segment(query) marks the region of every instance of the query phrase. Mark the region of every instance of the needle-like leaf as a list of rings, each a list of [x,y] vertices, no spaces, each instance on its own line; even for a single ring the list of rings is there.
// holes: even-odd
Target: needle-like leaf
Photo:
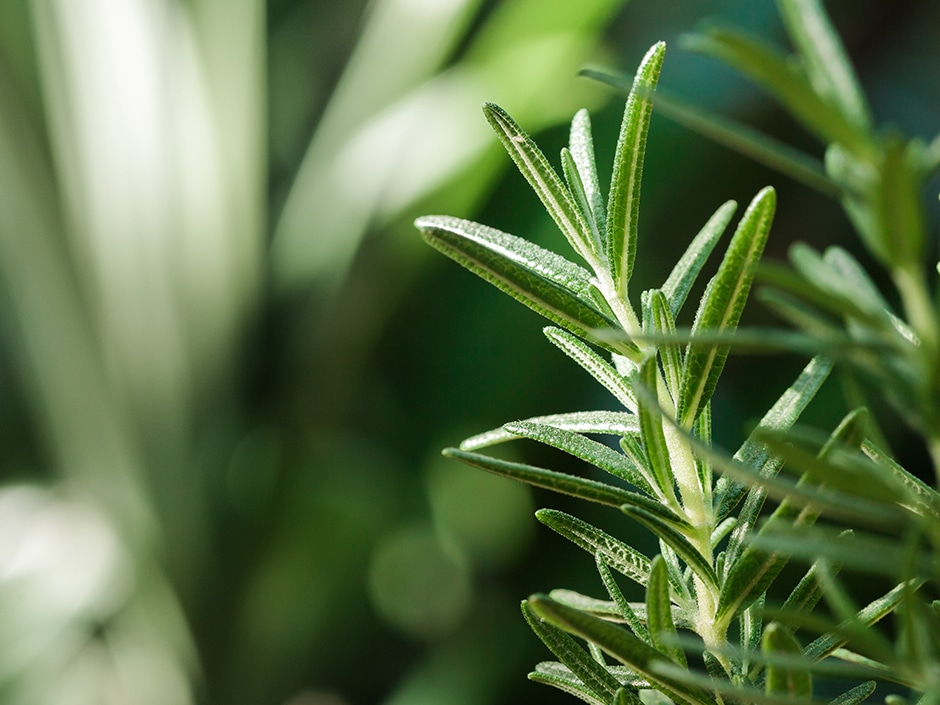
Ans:
[[[580,434],[592,434],[620,436],[638,433],[637,417],[632,413],[607,411],[595,411],[571,412],[532,417],[523,421],[530,423],[551,426],[558,429]],[[503,426],[471,437],[461,442],[460,449],[470,451],[518,439],[518,435],[506,431]]]
[[[621,616],[626,622],[637,637],[646,642],[651,643],[649,632],[647,626],[640,618],[624,596],[611,571],[599,552],[595,557],[598,571],[611,599],[616,606]]]
[[[542,620],[532,610],[527,602],[522,601],[522,612],[531,628],[549,649],[581,682],[590,692],[605,699],[611,698],[616,690],[622,685],[606,668],[600,664],[567,633],[555,626]]]
[[[507,431],[518,436],[528,438],[562,450],[634,485],[648,494],[653,495],[653,491],[643,474],[626,456],[605,445],[573,432],[543,424],[522,421],[506,424]]]
[[[795,64],[762,42],[735,30],[713,27],[700,34],[683,37],[683,48],[721,60],[750,78],[778,100],[803,126],[826,143],[837,141],[860,155],[871,150],[869,133],[847,119],[840,110],[827,102],[816,92],[803,71]]]
[[[862,131],[870,129],[871,119],[865,98],[844,48],[833,28],[819,0],[778,0],[778,5],[788,33],[802,60],[802,65],[816,93],[827,103],[835,107],[847,121]]]
[[[828,705],[857,705],[869,697],[876,690],[876,681],[867,681],[852,688],[829,702]]]
[[[535,514],[538,520],[594,556],[600,555],[606,564],[640,585],[645,586],[648,580],[650,565],[649,559],[640,552],[590,524],[558,510],[542,509]]]
[[[534,141],[501,107],[488,102],[484,107],[484,113],[503,145],[573,248],[588,262],[597,261],[589,229],[569,192]]]
[[[607,505],[619,507],[633,499],[633,493],[612,485],[528,465],[504,460],[472,452],[449,448],[442,452],[444,456],[456,459],[485,471],[556,492]]]
[[[606,246],[606,209],[603,195],[599,182],[594,151],[590,117],[587,110],[583,109],[577,112],[572,120],[569,137],[569,148],[581,180],[589,209],[592,214],[601,239],[601,246],[597,252],[604,253]]]
[[[735,329],[740,318],[760,256],[765,245],[774,213],[776,200],[775,192],[769,186],[756,195],[742,218],[717,273],[709,283],[700,305],[693,328],[693,333],[699,331],[730,331]],[[689,345],[682,373],[682,386],[678,406],[678,419],[683,427],[690,428],[704,405],[710,398],[724,365],[728,352],[728,346]]]
[[[657,556],[652,560],[649,580],[646,594],[647,616],[647,622],[652,645],[675,661],[683,666],[687,665],[685,655],[682,649],[676,642],[676,628],[672,618],[672,604],[669,593],[669,585],[666,566],[662,556]]]
[[[574,203],[582,220],[586,225],[591,236],[590,243],[592,253],[596,256],[603,256],[601,234],[592,205],[580,172],[576,163],[569,149],[564,147],[561,151],[561,160],[563,173]]]
[[[589,688],[566,666],[557,662],[543,662],[536,665],[536,670],[528,674],[528,679],[534,682],[551,686],[578,698],[589,705],[607,705],[608,700],[599,696]]]
[[[534,595],[528,600],[533,612],[550,622],[571,633],[591,641],[638,673],[646,677],[675,702],[682,705],[712,705],[713,700],[707,691],[698,686],[684,684],[655,670],[654,666],[660,662],[673,663],[666,655],[647,644],[623,628],[558,603],[545,595]]]
[[[615,155],[613,173],[607,207],[607,260],[617,293],[623,300],[627,299],[627,286],[633,271],[636,247],[641,177],[647,136],[652,110],[651,94],[657,84],[665,52],[665,43],[659,42],[650,49],[638,68],[632,89],[627,101]]]
[[[736,201],[727,201],[713,214],[693,240],[673,269],[661,289],[668,300],[670,311],[674,317],[678,315],[692,287],[714,247],[726,228],[737,207]]]
[[[587,270],[553,253],[523,239],[477,223],[447,216],[425,216],[415,222],[428,244],[560,326],[589,338],[591,329],[613,327],[617,325],[597,309],[589,293],[591,275]]]
[[[674,485],[675,481],[670,460],[669,450],[664,433],[662,417],[658,404],[644,400],[642,397],[638,399],[639,407],[638,411],[640,434],[660,496],[674,506],[676,502]],[[634,374],[634,389],[640,384],[645,385],[655,400],[658,374],[658,366],[654,356],[650,356],[643,363],[639,371]]]
[[[802,669],[795,665],[789,668],[776,665],[768,664],[765,685],[768,694],[783,694],[796,698],[810,698],[812,694],[812,677],[808,668]],[[790,656],[797,656],[802,654],[802,650],[795,638],[784,626],[778,623],[772,623],[765,629],[762,641],[762,651],[766,654],[777,653]]]
[[[634,393],[625,377],[580,339],[563,330],[552,327],[545,327],[544,332],[550,341],[558,347],[590,374],[616,398],[623,406],[632,411],[637,411],[637,405]]]
[[[669,335],[674,335],[676,331],[674,318],[665,295],[661,290],[651,290],[644,293],[642,298],[648,302],[651,323],[653,332]],[[678,398],[680,390],[682,362],[682,352],[678,344],[666,342],[657,346],[659,355],[662,361],[664,376],[670,396],[674,400]]]

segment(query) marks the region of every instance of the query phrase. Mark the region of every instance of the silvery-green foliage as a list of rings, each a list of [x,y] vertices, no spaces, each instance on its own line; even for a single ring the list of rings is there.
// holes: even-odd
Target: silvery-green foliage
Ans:
[[[920,597],[924,585],[940,581],[935,555],[940,539],[940,494],[892,460],[868,411],[856,407],[830,435],[801,428],[798,419],[836,364],[876,382],[884,397],[898,406],[940,461],[940,364],[936,311],[925,280],[923,219],[917,191],[940,163],[936,149],[902,141],[892,132],[876,132],[853,70],[818,0],[779,0],[780,11],[797,53],[790,58],[737,31],[714,28],[686,40],[689,47],[726,61],[762,85],[827,146],[825,163],[669,100],[666,113],[841,199],[864,243],[892,275],[905,311],[895,314],[862,266],[845,250],[834,248],[820,254],[802,244],[791,249],[792,270],[769,268],[765,301],[803,332],[740,335],[735,332],[775,215],[774,189],[762,189],[745,210],[698,302],[691,330],[677,330],[675,321],[737,207],[731,202],[721,205],[693,239],[661,287],[640,292],[630,289],[637,251],[639,196],[648,127],[666,46],[659,42],[648,51],[631,82],[606,199],[600,191],[589,115],[576,114],[558,174],[533,141],[501,107],[486,105],[485,117],[576,253],[578,263],[485,225],[445,216],[422,217],[416,223],[428,243],[552,321],[545,336],[611,394],[621,411],[580,411],[513,422],[466,440],[444,454],[489,472],[606,506],[632,518],[659,539],[659,555],[646,556],[627,541],[565,512],[543,508],[537,520],[591,554],[597,566],[603,599],[558,589],[523,601],[523,617],[558,660],[539,664],[529,677],[591,703],[636,705],[655,696],[681,705],[814,702],[813,675],[853,678],[832,704],[853,705],[872,695],[877,680],[899,683],[931,701],[940,695],[940,610]],[[712,445],[710,401],[732,344],[757,344],[819,350],[733,455]],[[552,446],[607,473],[606,482],[496,458],[480,451],[517,438]],[[839,576],[842,569],[873,573],[895,586],[867,604],[858,604]],[[802,562],[806,572],[782,603],[769,605],[766,593],[790,561]],[[619,584],[623,577],[645,590],[644,602],[628,602]],[[892,611],[897,615],[893,634],[873,626]]]

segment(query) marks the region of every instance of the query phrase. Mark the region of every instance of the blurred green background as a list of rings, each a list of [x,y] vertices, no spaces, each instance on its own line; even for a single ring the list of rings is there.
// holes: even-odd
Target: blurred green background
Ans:
[[[518,600],[534,591],[563,586],[598,593],[591,560],[538,527],[530,514],[546,497],[439,459],[439,448],[513,418],[612,405],[591,382],[542,339],[538,318],[424,247],[410,223],[420,213],[445,213],[477,219],[560,250],[565,244],[491,135],[478,106],[497,101],[557,156],[576,108],[591,108],[603,180],[619,126],[623,97],[575,75],[586,65],[630,73],[654,40],[670,43],[661,87],[816,153],[820,150],[762,96],[723,68],[682,52],[676,39],[701,21],[715,17],[783,41],[773,3],[765,0],[349,0],[1,0],[0,16],[0,703],[103,704],[475,705],[569,700],[523,678],[531,665],[548,656],[517,613]],[[780,259],[795,238],[858,249],[837,205],[654,116],[648,150],[636,288],[658,285],[689,238],[724,199],[746,202],[767,182],[780,190],[780,210],[768,255]],[[940,109],[940,9],[934,1],[841,0],[828,3],[880,118],[916,135],[932,136]],[[733,447],[802,363],[797,359],[733,358],[715,403],[719,442]],[[812,418],[828,425],[840,409],[836,394],[821,400]],[[612,530],[631,530],[606,514],[595,519]]]

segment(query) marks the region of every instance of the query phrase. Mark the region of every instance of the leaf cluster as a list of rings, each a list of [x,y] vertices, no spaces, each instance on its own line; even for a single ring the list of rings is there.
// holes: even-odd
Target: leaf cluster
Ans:
[[[602,600],[560,589],[522,602],[523,616],[558,660],[539,664],[529,677],[593,703],[639,703],[642,692],[654,689],[677,705],[732,702],[813,703],[813,676],[822,673],[862,681],[831,702],[852,705],[870,696],[878,680],[894,681],[930,699],[940,694],[938,609],[920,595],[940,584],[940,495],[893,460],[866,408],[854,408],[829,435],[801,427],[796,422],[837,363],[875,383],[887,400],[903,413],[940,461],[937,318],[924,276],[924,220],[918,191],[937,165],[936,149],[873,128],[868,107],[841,44],[818,0],[778,0],[796,54],[788,57],[735,30],[713,28],[687,39],[686,46],[729,63],[763,86],[827,147],[824,163],[672,100],[662,102],[667,114],[766,161],[840,199],[866,246],[890,272],[904,305],[903,315],[893,312],[864,268],[843,248],[817,253],[805,244],[791,248],[792,269],[765,267],[763,300],[802,331],[800,336],[771,338],[781,345],[818,351],[733,455],[711,445],[711,400],[728,355],[775,213],[775,192],[767,187],[754,197],[736,227],[713,277],[706,283],[689,332],[677,331],[676,320],[737,208],[732,201],[717,208],[660,287],[636,293],[629,288],[635,264],[641,178],[648,128],[665,45],[652,46],[631,81],[607,196],[601,196],[588,113],[576,114],[558,174],[531,138],[499,106],[485,105],[485,117],[580,259],[577,263],[520,238],[480,224],[444,216],[421,217],[416,224],[429,244],[552,321],[545,336],[613,395],[621,411],[576,411],[518,421],[468,439],[445,454],[479,469],[609,507],[635,520],[658,539],[659,555],[649,556],[602,529],[560,510],[540,509],[537,519],[593,556],[605,594]],[[496,458],[479,451],[520,437],[550,446],[606,472],[607,481]],[[894,587],[861,606],[838,576],[843,568],[875,574]],[[792,558],[809,567],[782,604],[767,604],[768,590]],[[645,590],[644,602],[627,601],[615,573]],[[896,633],[879,632],[873,625],[896,611]],[[767,497],[778,501],[772,511],[764,511]]]

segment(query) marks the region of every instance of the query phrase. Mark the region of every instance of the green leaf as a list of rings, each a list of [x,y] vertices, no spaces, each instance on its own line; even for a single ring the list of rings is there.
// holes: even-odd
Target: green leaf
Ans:
[[[647,643],[651,643],[650,634],[644,622],[638,615],[624,596],[611,571],[599,552],[595,557],[598,571],[610,597],[622,617],[636,636]]]
[[[603,315],[594,304],[589,293],[591,276],[588,271],[554,253],[539,247],[523,239],[477,223],[446,216],[429,216],[416,219],[415,224],[429,244],[460,264],[555,323],[573,332],[590,338],[590,329],[616,327],[615,322]],[[609,343],[597,342],[609,348]]]
[[[822,597],[822,590],[817,575],[819,568],[819,562],[815,561],[791,592],[779,610],[783,613],[801,614],[811,612]]]
[[[654,493],[643,473],[624,455],[601,443],[587,438],[580,434],[543,424],[521,421],[507,424],[505,428],[509,433],[534,440],[559,449],[573,456],[581,459],[615,476],[632,484],[651,495]]]
[[[568,634],[558,627],[540,619],[539,615],[532,610],[528,602],[522,601],[522,612],[530,627],[549,649],[584,685],[589,691],[605,699],[611,698],[616,690],[622,685],[604,666],[600,664]]]
[[[607,260],[617,293],[621,299],[627,300],[627,286],[633,270],[635,256],[642,170],[647,136],[652,110],[651,94],[657,84],[665,52],[665,43],[659,42],[649,50],[637,70],[632,90],[627,100],[614,160],[613,172],[607,207]]]
[[[699,485],[704,503],[708,506],[713,506],[713,471],[709,462],[705,458],[694,457]],[[695,422],[693,429],[694,435],[705,445],[711,445],[712,427],[711,403],[709,402],[704,407]]]
[[[716,620],[731,619],[767,590],[788,561],[789,557],[786,553],[767,552],[753,545],[742,550],[745,541],[750,537],[752,529],[762,508],[764,496],[763,492],[755,488],[749,495],[730,540],[726,554],[726,564],[727,576],[723,584],[716,614]],[[839,444],[860,443],[864,435],[867,413],[863,410],[855,410],[846,416],[829,438],[826,444],[818,454],[821,463]],[[813,523],[818,516],[818,511],[811,509],[801,510],[785,499],[775,510],[758,534],[765,534],[780,525],[804,526]],[[787,455],[770,444],[777,457],[787,459]],[[807,480],[805,474],[801,481]]]
[[[872,151],[868,131],[860,129],[846,119],[838,109],[828,104],[818,95],[800,67],[759,40],[733,30],[714,27],[704,33],[684,37],[683,46],[688,50],[710,56],[731,66],[747,76],[773,96],[807,129],[826,143],[835,142],[843,144],[855,153],[864,154]]]
[[[652,646],[683,666],[687,665],[685,655],[682,649],[676,642],[676,628],[672,618],[672,603],[669,593],[669,585],[666,566],[662,556],[657,556],[652,560],[649,580],[646,593],[647,621]]]
[[[737,207],[737,203],[729,200],[716,210],[690,244],[671,272],[661,289],[669,302],[669,309],[673,316],[677,316],[711,252],[725,230]]]
[[[598,249],[599,254],[605,252],[606,242],[606,210],[604,202],[604,195],[601,190],[597,173],[590,119],[588,111],[582,108],[575,115],[572,121],[569,137],[569,148],[581,180],[589,207],[589,212],[593,214],[594,221],[599,233],[603,247]]]
[[[788,33],[802,60],[802,65],[817,95],[834,108],[860,132],[871,130],[871,117],[860,85],[843,46],[832,26],[819,0],[778,0],[778,5]]]
[[[543,332],[551,341],[590,374],[616,398],[623,406],[632,411],[636,411],[637,407],[635,396],[625,377],[581,340],[567,332],[553,327],[546,327]]]
[[[778,399],[735,454],[734,459],[742,464],[759,470],[761,475],[768,476],[775,474],[780,468],[779,460],[770,455],[765,445],[758,440],[760,434],[769,429],[786,430],[793,425],[827,378],[832,368],[832,361],[818,357],[811,360],[793,383]],[[726,518],[745,492],[745,485],[727,476],[723,476],[717,481],[715,490],[716,522]]]
[[[495,474],[556,492],[607,505],[619,507],[632,500],[632,492],[607,484],[516,462],[512,462],[454,448],[448,448],[442,452],[445,457],[453,458],[472,466]]]
[[[836,576],[829,568],[829,562],[821,559],[818,566],[818,577],[824,597],[835,616],[842,619],[839,626],[839,631],[848,636],[848,642],[855,650],[863,650],[881,661],[891,661],[894,657],[895,651],[892,644],[876,630],[870,629],[870,625],[862,622],[858,617],[859,611],[853,600]],[[901,596],[903,597],[896,607],[900,608],[909,601],[910,594]],[[910,583],[905,583],[910,591]]]
[[[594,556],[600,555],[605,564],[642,586],[647,584],[650,567],[650,560],[640,552],[590,524],[558,510],[542,509],[535,513],[538,520]]]
[[[707,585],[717,591],[718,579],[712,567],[707,560],[688,540],[684,535],[656,515],[633,506],[624,505],[621,509],[626,514],[642,524],[675,551],[695,574]]]
[[[767,672],[765,684],[766,692],[770,694],[783,694],[796,698],[812,698],[812,677],[808,668],[802,670],[797,666],[787,668],[769,663],[767,667]],[[766,654],[778,653],[790,656],[797,656],[802,654],[802,650],[795,638],[784,626],[778,623],[772,623],[765,629],[762,641],[762,651]]]
[[[760,256],[765,245],[775,210],[776,196],[772,188],[767,187],[756,195],[740,222],[717,273],[709,283],[700,305],[692,331],[730,331],[735,329],[740,318]],[[724,365],[728,352],[728,346],[712,346],[689,344],[682,373],[682,390],[680,394],[678,418],[682,427],[689,428],[711,396]]]
[[[740,642],[745,655],[741,662],[741,670],[744,675],[754,680],[760,665],[752,663],[752,656],[759,647],[763,629],[763,615],[766,593],[764,593],[746,609],[739,616],[740,632]]]
[[[877,331],[890,331],[901,333],[901,327],[896,324],[888,306],[867,277],[856,261],[844,251],[831,248],[826,257],[822,257],[808,245],[796,242],[789,250],[789,257],[794,268],[803,278],[787,281],[778,277],[775,282],[788,288],[794,294],[815,304],[823,309],[844,317],[857,319]],[[912,334],[908,329],[902,336],[909,339]]]
[[[625,629],[561,604],[544,595],[533,595],[529,600],[530,607],[537,615],[568,632],[589,640],[642,676],[646,677],[657,688],[680,705],[712,705],[713,700],[707,691],[700,687],[684,684],[670,677],[664,677],[652,668],[659,662],[672,663],[667,656],[639,639]]]
[[[561,153],[561,159],[564,176],[575,205],[581,218],[587,226],[591,236],[590,241],[591,251],[595,256],[602,251],[601,236],[592,207],[579,171],[569,148],[562,148]]]
[[[864,682],[859,685],[852,688],[830,701],[827,705],[857,705],[865,700],[875,691],[877,683],[873,680]]]
[[[529,680],[542,684],[549,685],[578,698],[590,705],[607,705],[608,700],[599,696],[579,679],[574,674],[567,666],[557,662],[543,662],[536,665],[536,670],[527,675]]]
[[[636,417],[633,413],[605,411],[582,411],[532,417],[523,421],[529,423],[550,426],[557,429],[582,434],[587,433],[618,436],[638,433],[639,425]],[[518,440],[519,436],[500,427],[468,438],[460,444],[460,449],[470,451],[513,440]]]
[[[611,705],[640,705],[642,702],[638,696],[633,692],[625,688],[621,688],[616,692],[612,701]]]
[[[643,299],[647,301],[653,331],[667,335],[674,335],[676,331],[674,318],[671,312],[665,294],[660,290],[650,290],[643,294]],[[678,344],[672,343],[664,343],[657,346],[658,352],[661,360],[668,391],[673,401],[679,397],[682,363],[682,353]]]
[[[902,501],[903,505],[918,513],[935,521],[940,521],[940,494],[921,480],[907,471],[871,441],[866,440],[862,445],[862,451],[877,464],[883,476],[897,486],[903,487],[906,491],[906,495]]]
[[[677,507],[674,488],[675,482],[670,460],[669,451],[663,429],[662,414],[657,404],[647,402],[642,397],[638,399],[639,407],[638,414],[641,437],[660,496],[672,507]],[[637,384],[644,384],[652,396],[656,397],[658,374],[658,367],[654,356],[650,356],[643,362],[639,371],[634,374],[633,387],[637,389]]]
[[[552,589],[549,594],[552,598],[562,603],[582,610],[599,617],[613,621],[622,621],[622,616],[617,604],[611,601],[591,597],[575,591],[566,589]]]
[[[503,145],[573,248],[589,263],[596,261],[588,228],[571,196],[550,164],[535,143],[501,107],[488,102],[484,107],[484,113]]]
[[[877,199],[876,206],[877,242],[871,240],[867,243],[886,265],[892,268],[920,268],[926,239],[926,230],[921,192],[922,186],[920,178],[911,162],[908,145],[904,138],[895,131],[888,131],[882,139],[882,158],[879,187],[875,192]]]

